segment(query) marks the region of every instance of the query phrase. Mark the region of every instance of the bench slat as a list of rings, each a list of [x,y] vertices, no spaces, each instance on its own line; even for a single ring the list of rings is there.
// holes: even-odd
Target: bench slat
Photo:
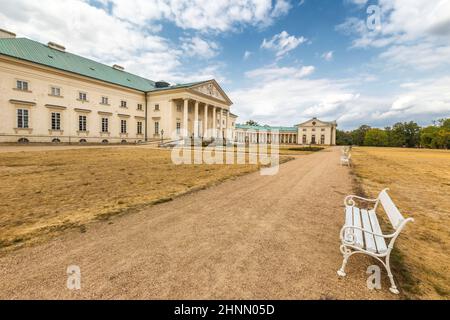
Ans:
[[[370,210],[369,212],[369,216],[372,227],[372,229],[374,233],[383,234],[381,230],[377,216],[375,211],[374,210]],[[386,253],[387,249],[386,243],[384,238],[379,236],[374,236],[377,248],[378,253],[382,254]]]
[[[360,209],[356,207],[353,207],[353,225],[361,228],[361,222]],[[363,235],[361,230],[354,230],[355,241],[355,245],[362,248],[364,245],[363,239]]]
[[[346,206],[346,210],[345,215],[346,213],[345,220],[345,226],[353,226],[353,216],[352,207],[350,206]],[[351,233],[351,229],[346,229],[344,233],[344,238],[345,240],[350,241],[350,237],[349,236],[352,232]]]
[[[366,246],[366,250],[374,253],[378,252],[375,244],[374,236],[370,233],[364,232],[364,237]],[[361,213],[363,228],[369,231],[372,231],[372,228],[369,216],[367,210],[363,209],[360,210]]]
[[[384,210],[386,213],[394,229],[397,229],[402,221],[404,220],[404,218],[386,191],[387,190],[385,190],[380,193],[379,198]]]

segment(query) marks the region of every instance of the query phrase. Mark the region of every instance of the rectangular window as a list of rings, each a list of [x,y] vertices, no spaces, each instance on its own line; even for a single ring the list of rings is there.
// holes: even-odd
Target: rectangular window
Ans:
[[[16,88],[19,90],[24,91],[28,91],[29,86],[27,81],[17,80],[16,84]]]
[[[137,106],[137,110],[138,110],[142,111],[143,109],[143,105],[142,104],[138,104]]]
[[[29,118],[29,111],[26,109],[18,109],[17,112],[17,127],[20,128],[29,128],[28,122]]]
[[[80,115],[79,118],[79,131],[87,131],[87,119],[85,115]]]
[[[325,144],[325,135],[321,135],[321,144]]]
[[[177,105],[177,112],[181,112],[182,110],[182,106],[181,105]]]
[[[154,109],[155,111],[159,111],[160,110],[159,105],[160,104],[155,104],[155,108]]]
[[[158,135],[159,133],[159,122],[155,122],[154,126],[154,130],[156,131],[154,131],[155,135]]]
[[[79,92],[79,100],[83,101],[87,101],[87,94],[83,92]]]
[[[307,143],[307,136],[305,135],[303,135],[302,139],[302,143],[305,144]]]
[[[127,132],[127,121],[125,120],[121,120],[121,132],[122,134],[126,134]]]
[[[51,115],[51,129],[54,130],[61,130],[61,114],[57,112],[52,112]]]
[[[110,132],[109,131],[109,119],[107,118],[102,118],[101,126],[103,134],[104,133]]]
[[[123,100],[122,99],[120,107],[121,106],[123,108],[127,108],[127,102]]]
[[[53,96],[59,96],[57,97],[61,96],[61,91],[59,87],[51,87],[51,93],[49,93]]]
[[[137,134],[142,134],[142,129],[143,127],[142,128],[142,123],[143,122],[139,121],[137,123]]]
[[[108,97],[104,96],[102,98],[101,104],[103,105],[107,105],[109,104],[109,100]]]
[[[181,130],[181,124],[182,123],[178,122],[176,124],[176,133],[179,134],[180,134]]]

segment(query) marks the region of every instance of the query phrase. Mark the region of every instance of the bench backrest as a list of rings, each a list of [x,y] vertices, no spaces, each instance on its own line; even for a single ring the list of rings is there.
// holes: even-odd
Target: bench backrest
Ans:
[[[395,229],[397,230],[398,228],[405,219],[404,218],[390,197],[387,192],[387,190],[383,190],[380,194],[378,198],[378,199],[382,205],[388,217],[390,222],[394,228]]]

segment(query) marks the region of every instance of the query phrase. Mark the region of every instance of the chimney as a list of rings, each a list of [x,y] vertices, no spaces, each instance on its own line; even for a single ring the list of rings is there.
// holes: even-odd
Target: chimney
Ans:
[[[66,48],[63,46],[53,42],[48,42],[48,47],[62,52],[65,52]]]
[[[120,71],[124,71],[126,69],[124,67],[116,64],[115,65],[114,63],[113,68]]]
[[[16,34],[12,32],[2,29],[0,29],[0,39],[9,39],[16,38]]]

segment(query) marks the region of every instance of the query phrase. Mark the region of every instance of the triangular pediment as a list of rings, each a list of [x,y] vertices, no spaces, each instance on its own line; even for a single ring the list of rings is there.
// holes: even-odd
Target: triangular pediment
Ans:
[[[335,124],[334,122],[330,122],[322,121],[316,118],[314,118],[300,124],[296,125],[298,127],[312,127],[317,126],[315,127],[326,126],[330,126]]]
[[[191,90],[196,91],[200,93],[222,101],[229,104],[233,103],[231,101],[219,85],[215,80],[210,80],[192,87]]]

